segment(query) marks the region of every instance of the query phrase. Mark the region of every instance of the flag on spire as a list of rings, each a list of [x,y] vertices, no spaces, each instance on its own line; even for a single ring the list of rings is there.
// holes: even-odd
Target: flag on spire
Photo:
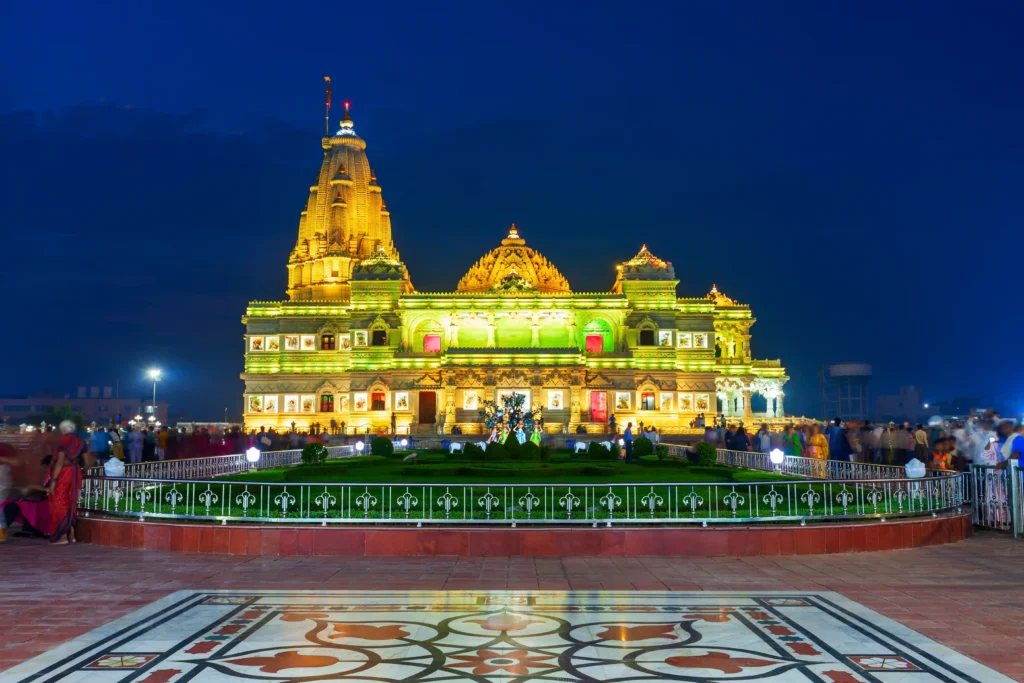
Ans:
[[[331,80],[329,76],[325,76],[326,98],[325,128],[325,135],[329,136],[329,112],[331,104]]]

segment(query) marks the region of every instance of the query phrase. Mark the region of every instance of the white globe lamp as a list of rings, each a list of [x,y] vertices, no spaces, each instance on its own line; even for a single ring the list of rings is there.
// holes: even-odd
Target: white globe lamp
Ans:
[[[360,441],[355,444],[355,448],[357,452],[362,452],[364,448],[364,442]]]
[[[770,461],[774,465],[776,469],[780,469],[780,467],[784,461],[785,457],[783,452],[781,449],[775,448],[769,453]]]
[[[253,467],[259,462],[261,453],[256,447],[250,447],[245,453],[247,462]]]
[[[403,449],[407,447],[409,442],[408,443],[408,439],[404,438],[400,441],[400,444]]]

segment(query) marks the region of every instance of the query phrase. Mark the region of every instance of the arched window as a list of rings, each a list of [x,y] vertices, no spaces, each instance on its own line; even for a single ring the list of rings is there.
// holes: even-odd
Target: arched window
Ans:
[[[320,398],[320,412],[327,413],[334,413],[334,398],[333,394],[322,394]]]

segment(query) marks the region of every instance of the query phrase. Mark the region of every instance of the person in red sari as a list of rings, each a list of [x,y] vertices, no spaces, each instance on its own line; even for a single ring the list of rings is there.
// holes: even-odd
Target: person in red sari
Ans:
[[[70,419],[60,423],[61,438],[54,451],[50,466],[47,492],[51,524],[50,533],[51,542],[55,544],[75,543],[74,525],[77,519],[77,505],[79,493],[82,483],[82,457],[86,450],[86,444],[75,432],[76,426]]]

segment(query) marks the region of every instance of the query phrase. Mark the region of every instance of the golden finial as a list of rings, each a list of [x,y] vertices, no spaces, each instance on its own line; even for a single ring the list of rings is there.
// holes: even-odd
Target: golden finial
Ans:
[[[711,293],[718,293],[717,287],[716,284],[713,283],[710,294]]]
[[[376,182],[377,178],[374,170],[371,167],[370,174],[370,181],[372,182]]]
[[[513,221],[510,227],[508,237],[513,238],[514,238],[518,237],[518,231],[516,226]]]

